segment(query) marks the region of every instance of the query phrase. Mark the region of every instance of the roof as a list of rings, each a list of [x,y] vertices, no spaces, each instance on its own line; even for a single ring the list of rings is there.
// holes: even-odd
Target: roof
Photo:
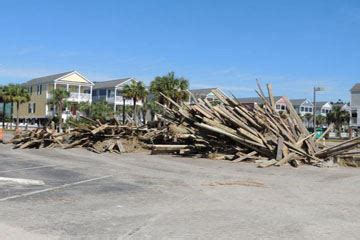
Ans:
[[[320,111],[323,106],[328,103],[331,105],[333,105],[328,101],[317,101],[316,104],[316,111]]]
[[[195,99],[196,98],[206,97],[210,92],[211,94],[211,91],[216,89],[218,88],[206,88],[202,89],[193,89],[189,91],[194,95]]]
[[[129,77],[127,78],[117,79],[105,81],[98,82],[94,82],[95,86],[94,85],[93,89],[99,89],[110,88],[114,88],[118,86],[119,85],[123,84],[123,83],[132,79],[134,78]]]
[[[328,101],[316,101],[316,105],[318,106],[322,106],[328,103],[331,103]]]
[[[290,99],[290,103],[291,102],[293,106],[298,106],[302,104],[302,103],[306,101],[306,99],[304,98],[300,99]]]
[[[356,83],[350,90],[351,92],[355,92],[360,91],[360,83]]]
[[[246,98],[237,98],[237,100],[241,103],[255,103],[255,102],[259,104],[264,102],[262,100],[260,97],[248,97]],[[274,96],[274,98],[275,102],[279,100],[282,96]]]
[[[25,85],[32,85],[41,84],[50,83],[57,79],[76,71],[67,71],[69,72],[65,72],[51,75],[35,78],[30,80],[25,83]]]

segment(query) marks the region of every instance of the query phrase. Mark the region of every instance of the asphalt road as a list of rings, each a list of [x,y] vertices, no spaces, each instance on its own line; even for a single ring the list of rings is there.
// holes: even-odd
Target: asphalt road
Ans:
[[[0,239],[172,239],[358,239],[360,234],[360,170],[352,168],[318,168],[305,166],[297,169],[287,167],[259,169],[250,163],[234,163],[201,159],[192,159],[167,156],[154,156],[143,154],[108,154],[98,155],[81,149],[63,150],[58,149],[24,150],[11,150],[11,146],[0,144],[0,177],[26,179],[43,181],[45,184],[33,185],[23,182],[12,182],[0,181]]]

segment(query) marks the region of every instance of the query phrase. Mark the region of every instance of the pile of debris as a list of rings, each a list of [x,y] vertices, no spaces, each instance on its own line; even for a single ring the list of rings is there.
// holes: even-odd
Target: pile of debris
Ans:
[[[199,99],[193,104],[178,104],[163,94],[166,104],[160,105],[163,109],[163,114],[158,116],[160,121],[157,127],[146,126],[141,128],[133,124],[122,125],[114,119],[105,123],[85,118],[86,123],[71,123],[73,128],[63,133],[58,133],[54,130],[46,128],[23,133],[10,141],[18,148],[48,148],[59,147],[64,148],[83,147],[97,153],[110,152],[120,153],[132,151],[136,148],[146,146],[151,149],[153,154],[162,153],[174,153],[189,156],[194,156],[230,160],[234,162],[251,161],[258,163],[260,167],[275,165],[280,166],[288,163],[296,167],[302,164],[321,166],[327,161],[337,156],[343,155],[352,150],[360,143],[360,137],[349,140],[335,146],[326,148],[308,132],[302,121],[289,100],[285,97],[286,109],[280,112],[276,110],[275,101],[273,97],[271,84],[267,85],[268,96],[265,95],[259,84],[257,93],[262,100],[262,104],[254,105],[254,109],[249,109],[237,101],[234,97],[230,97],[218,90],[212,90],[217,99],[216,103]],[[124,146],[124,142],[130,143],[128,150]]]
[[[64,133],[58,133],[56,130],[48,128],[38,129],[31,131],[27,131],[15,137],[9,142],[15,144],[14,148],[24,149],[25,148],[51,148],[60,147],[65,149],[77,147],[83,147],[89,150],[97,153],[110,152],[121,153],[130,151],[134,147],[132,146],[127,149],[128,144],[123,144],[126,143],[136,141],[136,133],[140,130],[136,127],[131,125],[121,125],[115,118],[106,123],[103,123],[89,119],[83,118],[86,122],[78,124],[80,123],[69,122],[74,127]]]
[[[176,152],[183,155],[199,155],[205,157],[213,156],[218,159],[227,159],[236,162],[251,160],[259,163],[260,168],[275,165],[279,166],[288,163],[296,167],[302,164],[321,166],[324,161],[350,150],[360,143],[359,137],[329,148],[325,148],[315,140],[314,135],[309,133],[289,100],[285,98],[286,108],[283,112],[276,111],[275,101],[273,97],[271,84],[267,85],[268,94],[267,98],[258,83],[259,90],[257,92],[262,101],[261,105],[255,105],[252,110],[245,107],[234,98],[227,96],[219,90],[211,91],[219,101],[216,105],[206,100],[198,99],[196,103],[190,105],[186,104],[180,105],[164,95],[163,96],[167,101],[167,105],[161,105],[164,110],[163,118],[170,122],[168,132],[174,129],[172,145],[165,141],[161,144],[151,144],[153,153],[164,152]],[[155,133],[153,138],[159,138]]]

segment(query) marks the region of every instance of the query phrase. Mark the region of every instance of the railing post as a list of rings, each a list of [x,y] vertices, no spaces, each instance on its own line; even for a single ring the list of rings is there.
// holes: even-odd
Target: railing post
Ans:
[[[78,85],[78,103],[80,103],[80,97],[81,89],[81,85]]]
[[[91,104],[92,102],[92,84],[90,87],[90,100],[89,100]]]
[[[117,89],[115,86],[114,100],[114,114],[116,114],[116,101],[117,93]]]

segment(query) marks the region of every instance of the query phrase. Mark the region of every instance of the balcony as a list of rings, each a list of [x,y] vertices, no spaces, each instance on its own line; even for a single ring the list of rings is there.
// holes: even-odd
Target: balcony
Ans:
[[[91,100],[91,94],[87,93],[79,93],[81,94],[77,93],[71,92],[69,97],[68,100],[68,101],[73,102],[78,102],[76,101],[83,102],[90,102]]]
[[[87,93],[80,93],[80,94],[76,92],[70,92],[70,95],[67,101],[72,102],[90,102],[91,100],[91,94]],[[52,94],[48,93],[47,95],[47,99],[51,99],[52,98]]]
[[[114,100],[117,105],[122,105],[123,103],[123,97],[121,96],[116,96],[116,99],[114,95],[107,96],[103,95],[104,96],[93,96],[93,101],[101,101],[103,100],[110,104],[114,104]],[[131,99],[126,99],[125,101],[125,105],[133,105],[133,100]],[[138,100],[137,105],[142,105],[142,102]]]

